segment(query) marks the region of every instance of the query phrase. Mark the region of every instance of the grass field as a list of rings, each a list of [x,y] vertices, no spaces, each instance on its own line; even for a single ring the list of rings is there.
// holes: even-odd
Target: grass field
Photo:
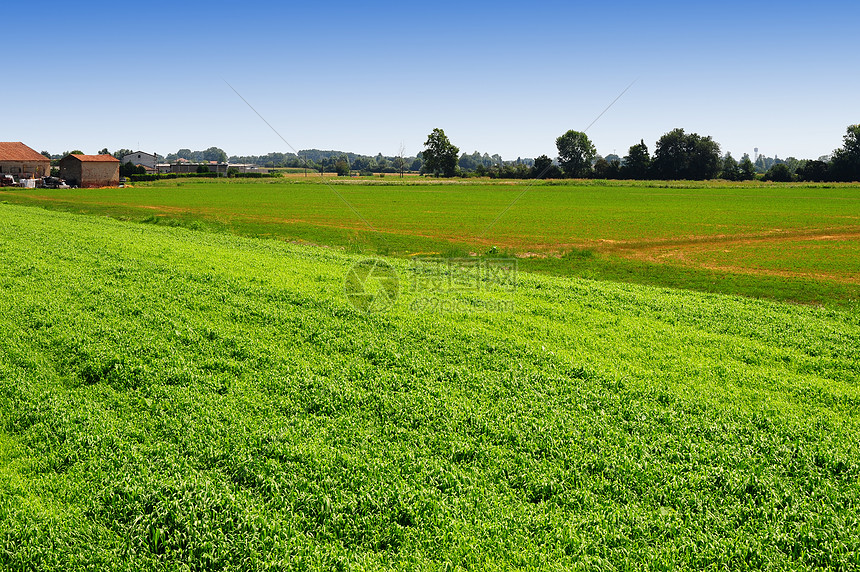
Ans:
[[[268,237],[340,247],[352,252],[406,255],[421,252],[462,255],[485,253],[493,248],[522,257],[523,268],[539,272],[771,298],[811,304],[853,306],[860,297],[860,188],[856,185],[794,185],[706,183],[569,182],[565,183],[460,182],[436,184],[335,180],[327,186],[314,178],[272,181],[163,181],[126,189],[17,190],[0,193],[0,200],[133,220],[219,230],[247,236]]]
[[[388,312],[368,315],[352,309],[343,291],[346,272],[362,256],[343,251],[0,204],[0,568],[5,570],[526,569],[688,569],[847,570],[860,568],[860,413],[860,320],[856,311],[521,272],[515,291],[490,281],[477,290],[437,292],[453,311],[416,311],[413,302],[428,294],[409,260],[389,258],[404,284],[401,298]],[[854,216],[856,189],[765,189],[748,200],[749,207],[720,215],[730,200],[692,198],[690,189],[542,189],[486,242],[510,248],[524,244],[544,211],[547,232],[528,246],[579,245],[587,237],[678,241],[693,234],[748,236],[774,226],[789,231],[835,227],[839,216]],[[200,223],[313,240],[317,221],[335,222],[331,236],[359,237],[324,186],[183,186],[179,194],[161,187],[49,195],[60,207],[137,218],[142,213],[200,217]],[[338,187],[372,222],[411,245],[412,213],[424,208],[444,211],[436,231],[457,227],[470,236],[499,205],[495,189]],[[746,244],[727,264],[782,270],[791,265],[825,274],[840,274],[853,265],[851,239],[826,263],[815,249],[830,242],[817,236],[775,260]],[[553,214],[548,204],[561,197],[567,205],[590,205],[581,216]],[[605,201],[629,204],[632,192],[652,207],[633,204],[613,218]],[[701,232],[677,213],[693,213],[716,226]],[[786,200],[797,207],[782,217],[773,214],[773,203]],[[192,207],[206,197],[214,209],[199,216]],[[248,216],[300,219],[305,223],[258,221]],[[43,201],[16,191],[4,200]],[[286,218],[284,202],[306,210]],[[737,222],[729,231],[717,225],[726,216]],[[829,192],[842,200],[804,199]]]

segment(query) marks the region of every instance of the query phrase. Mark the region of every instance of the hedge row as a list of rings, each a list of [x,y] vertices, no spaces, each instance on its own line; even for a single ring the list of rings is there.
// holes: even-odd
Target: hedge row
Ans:
[[[129,177],[132,182],[141,182],[161,180],[166,179],[189,178],[215,178],[226,175],[222,174],[210,172],[208,173],[177,173],[155,174],[136,174]]]
[[[279,177],[281,174],[273,173],[230,173],[229,175],[222,173],[209,172],[207,173],[176,173],[154,174],[135,174],[128,177],[132,182],[147,182],[167,179],[188,178],[216,178],[220,177],[241,178],[270,178]]]

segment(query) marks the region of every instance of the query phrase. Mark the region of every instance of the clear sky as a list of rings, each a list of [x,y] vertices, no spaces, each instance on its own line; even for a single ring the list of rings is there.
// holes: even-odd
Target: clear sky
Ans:
[[[676,127],[712,137],[737,158],[756,147],[767,156],[817,158],[840,146],[846,126],[860,122],[860,52],[857,33],[860,5],[856,0],[712,2],[518,2],[498,1],[373,2],[180,2],[7,2],[4,6],[1,141],[22,141],[37,150],[62,151],[131,148],[165,154],[184,148],[222,147],[229,155],[291,151],[224,82],[229,81],[296,149],[315,148],[395,155],[402,144],[410,156],[418,152],[431,129],[441,126],[461,151],[499,153],[504,159],[556,154],[554,139],[568,129],[582,130],[635,79],[630,89],[588,132],[601,154],[623,154],[642,138],[653,152],[655,139]]]

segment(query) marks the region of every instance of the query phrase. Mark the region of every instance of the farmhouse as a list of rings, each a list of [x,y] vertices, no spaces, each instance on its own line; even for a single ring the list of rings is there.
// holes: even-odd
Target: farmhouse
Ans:
[[[125,155],[121,158],[121,162],[123,165],[129,162],[135,165],[141,165],[150,169],[156,169],[157,159],[156,155],[147,153],[140,151],[138,151],[133,153]]]
[[[19,178],[40,178],[50,175],[50,159],[20,142],[0,142],[0,174],[9,174]]]
[[[60,175],[69,185],[87,188],[118,186],[120,161],[110,155],[68,155],[60,160]]]

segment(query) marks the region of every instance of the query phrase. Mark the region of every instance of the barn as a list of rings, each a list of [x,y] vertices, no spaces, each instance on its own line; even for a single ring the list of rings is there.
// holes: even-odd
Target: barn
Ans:
[[[0,142],[0,174],[7,174],[12,175],[17,179],[41,178],[50,175],[50,159],[39,153],[21,142]]]
[[[90,188],[114,186],[118,186],[120,161],[110,155],[80,155],[70,154],[60,160],[60,175],[69,185],[84,188]]]

